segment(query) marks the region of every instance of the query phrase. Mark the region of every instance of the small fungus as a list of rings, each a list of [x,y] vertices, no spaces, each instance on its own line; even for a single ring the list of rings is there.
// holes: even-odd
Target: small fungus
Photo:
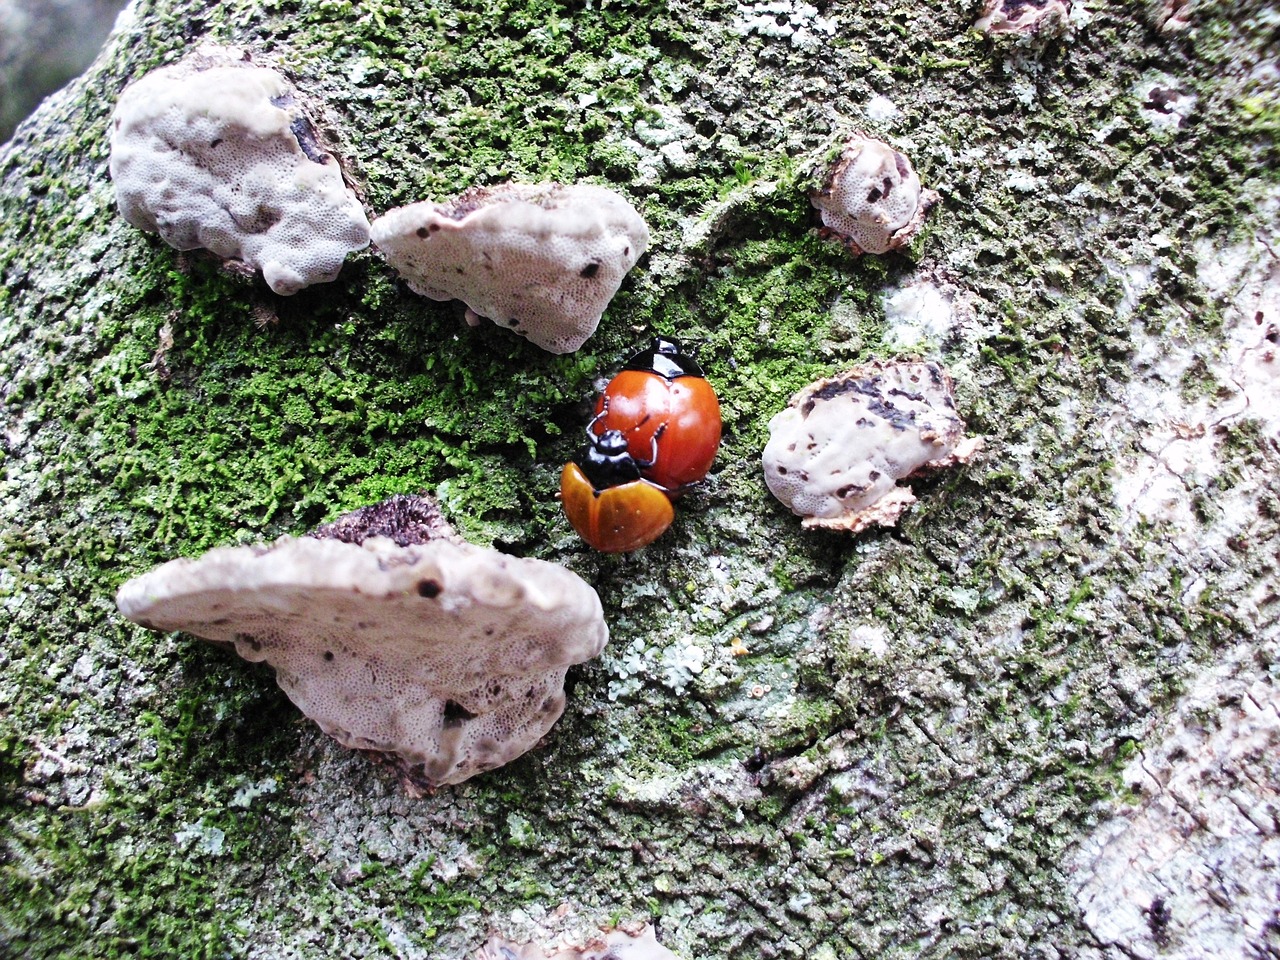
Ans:
[[[1184,31],[1190,27],[1196,4],[1196,0],[1160,0],[1155,5],[1154,17],[1157,25],[1162,32],[1173,33]]]
[[[531,944],[519,944],[494,936],[475,955],[475,960],[679,960],[674,953],[658,943],[652,925],[636,925],[635,929],[620,927],[593,938],[585,944],[550,950]]]
[[[910,488],[897,483],[921,472],[967,462],[981,446],[981,438],[965,438],[965,425],[955,411],[952,381],[935,362],[904,361],[869,364],[804,387],[770,423],[770,438],[762,456],[766,482],[775,497],[803,519],[804,527],[858,532],[873,524],[892,526],[915,497]]]
[[[939,199],[938,192],[922,188],[919,178],[906,157],[883,142],[858,134],[848,142],[820,190],[811,195],[811,203],[820,211],[823,227],[819,232],[824,238],[838,240],[855,256],[865,253],[881,254],[903,247],[919,232],[927,212]]]
[[[1139,114],[1155,129],[1172,132],[1180,129],[1194,112],[1197,104],[1197,97],[1172,78],[1164,75],[1158,75],[1141,83],[1134,91],[1139,100]]]
[[[414,292],[439,301],[457,299],[466,303],[468,322],[474,325],[485,317],[558,355],[578,349],[593,332],[624,277],[648,247],[649,230],[637,211],[617,193],[593,185],[511,184],[473,188],[443,204],[425,201],[392,210],[372,222],[373,241]]]
[[[122,585],[116,603],[126,618],[155,630],[181,630],[233,648],[246,660],[268,663],[288,697],[327,734],[349,748],[373,752],[396,766],[412,789],[457,783],[516,758],[536,745],[564,711],[566,667],[598,656],[609,635],[596,592],[573,572],[549,562],[506,555],[458,540],[427,498],[397,497],[318,529],[313,536],[283,537],[269,545],[215,549],[197,559],[176,559]]]
[[[287,296],[309,285],[335,279],[348,253],[369,245],[369,224],[359,200],[346,185],[336,158],[324,149],[294,90],[277,71],[251,63],[239,49],[207,46],[176,64],[152,71],[123,91],[112,118],[110,169],[121,214],[133,226],[155,233],[178,250],[203,249],[261,271],[272,291]]]
[[[1067,33],[1071,25],[1072,5],[1071,0],[986,0],[981,18],[974,24],[976,28],[993,38],[1009,37],[1036,45],[1061,37]]]

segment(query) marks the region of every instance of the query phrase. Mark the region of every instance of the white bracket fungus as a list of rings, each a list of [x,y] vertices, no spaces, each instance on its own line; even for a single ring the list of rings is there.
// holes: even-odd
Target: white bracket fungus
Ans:
[[[994,38],[1004,35],[1022,39],[1034,45],[1042,44],[1066,34],[1072,22],[1072,0],[986,0],[982,15],[975,24],[975,28]]]
[[[822,188],[811,196],[812,205],[818,209],[824,226],[820,232],[825,238],[840,240],[854,256],[864,253],[882,254],[903,247],[919,232],[927,212],[939,199],[938,192],[922,188],[919,178],[905,156],[881,141],[857,134],[848,142]]]
[[[475,955],[475,960],[679,960],[674,953],[658,943],[653,928],[646,924],[641,929],[619,928],[593,938],[585,944],[558,949],[551,952],[532,944],[520,945],[496,936],[491,938]]]
[[[1162,32],[1169,33],[1180,32],[1189,29],[1196,5],[1197,0],[1160,0],[1154,13],[1156,24]]]
[[[323,148],[293,89],[276,71],[252,63],[235,48],[204,47],[178,64],[153,71],[128,87],[119,99],[112,120],[110,168],[121,213],[131,225],[155,233],[178,250],[205,248],[220,256],[259,269],[273,291],[287,296],[313,283],[334,280],[349,252],[367,247],[369,224],[359,200],[345,184],[337,159]]]
[[[594,332],[603,313],[627,273],[647,248],[650,232],[637,211],[618,194],[594,185],[512,184],[473,188],[444,204],[425,201],[392,210],[372,222],[372,240],[415,292],[438,301],[461,299],[468,308],[467,319],[473,326],[485,317],[555,354],[573,352]]]
[[[399,769],[412,788],[457,783],[511,761],[536,745],[564,711],[566,667],[598,656],[609,635],[596,591],[569,570],[541,560],[514,557],[457,540],[425,498],[396,497],[299,538],[283,537],[270,545],[214,549],[200,558],[174,560],[122,585],[116,603],[125,617],[151,629],[184,631],[214,642],[231,644],[244,659],[270,664],[283,691],[322,730],[347,747],[381,754]]]
[[[762,455],[766,482],[775,497],[804,519],[804,527],[858,532],[873,524],[892,526],[915,498],[910,488],[897,483],[921,472],[967,462],[981,446],[981,438],[965,438],[965,425],[955,411],[952,381],[937,364],[929,362],[872,363],[804,387],[770,423],[770,439]]]

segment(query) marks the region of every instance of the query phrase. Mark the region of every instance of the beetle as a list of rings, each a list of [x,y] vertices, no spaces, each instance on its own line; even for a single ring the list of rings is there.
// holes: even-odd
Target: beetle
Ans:
[[[625,436],[630,454],[639,466],[642,476],[675,497],[691,485],[705,478],[719,447],[722,427],[718,398],[699,365],[674,338],[656,337],[650,347],[633,355],[606,387],[595,404],[596,421],[604,432],[616,431]]]
[[[565,515],[583,540],[599,551],[609,553],[629,552],[654,542],[674,521],[674,510],[667,491],[642,476],[642,471],[651,465],[651,460],[638,460],[629,453],[628,440],[618,430],[606,430],[597,436],[592,430],[594,419],[587,429],[589,440],[578,462],[567,462],[562,470],[560,498]],[[662,431],[658,431],[652,442],[655,451]]]

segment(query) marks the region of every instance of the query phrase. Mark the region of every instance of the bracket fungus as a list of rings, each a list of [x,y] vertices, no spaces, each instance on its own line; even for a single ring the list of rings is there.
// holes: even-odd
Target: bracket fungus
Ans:
[[[494,936],[475,955],[475,960],[679,960],[674,953],[658,943],[652,926],[645,924],[633,929],[620,927],[594,937],[584,944],[550,951],[532,944],[519,944]]]
[[[566,667],[597,656],[609,635],[596,591],[568,569],[547,562],[507,555],[458,540],[426,498],[395,497],[302,537],[283,537],[268,545],[214,549],[198,559],[176,559],[122,585],[117,596],[118,609],[129,619],[151,629],[184,631],[217,643],[230,644],[244,659],[270,664],[283,691],[323,731],[347,747],[376,753],[396,766],[411,788],[428,788],[462,781],[508,762],[534,747],[564,711]]]
[[[811,203],[819,210],[823,226],[819,232],[824,238],[839,240],[855,257],[864,253],[882,254],[905,246],[919,232],[927,212],[940,198],[936,191],[922,188],[919,178],[906,157],[884,142],[856,133],[847,143],[821,189],[810,195]]]
[[[369,223],[359,200],[345,183],[336,158],[325,150],[293,87],[275,70],[254,64],[239,49],[206,46],[176,64],[152,71],[128,87],[119,98],[112,119],[110,170],[121,214],[133,226],[155,233],[178,250],[203,249],[261,271],[272,291],[287,296],[309,285],[335,279],[348,253],[369,245]]]
[[[975,28],[993,38],[1007,37],[1020,40],[1033,46],[1046,43],[1066,34],[1071,24],[1072,10],[1071,0],[986,0],[981,18],[975,22]]]
[[[965,425],[955,411],[951,378],[933,362],[902,361],[869,364],[804,387],[769,424],[770,438],[763,453],[764,479],[775,497],[803,519],[804,527],[858,532],[874,524],[891,526],[916,498],[910,489],[897,483],[922,472],[967,462],[982,445],[981,438],[965,438]]]
[[[425,201],[392,210],[372,222],[373,241],[414,292],[438,301],[461,300],[467,305],[467,321],[473,326],[485,317],[557,355],[577,350],[594,331],[624,277],[648,247],[649,230],[637,211],[620,195],[595,185],[511,184],[473,188],[443,204]]]

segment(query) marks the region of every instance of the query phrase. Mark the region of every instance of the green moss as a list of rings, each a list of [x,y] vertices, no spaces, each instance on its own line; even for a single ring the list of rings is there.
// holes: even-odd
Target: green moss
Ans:
[[[26,938],[27,957],[166,956],[221,957],[229,949],[230,919],[223,908],[228,896],[251,900],[248,885],[260,858],[279,848],[279,821],[254,814],[218,817],[215,825],[226,833],[217,871],[198,853],[181,854],[172,847],[172,834],[182,815],[170,802],[146,803],[141,798],[112,795],[81,809],[43,810],[7,799],[3,811],[12,829],[6,844],[10,858],[0,869],[0,890],[5,900],[0,912],[0,929],[41,932],[39,939]]]
[[[1159,531],[1121,529],[1111,501],[1113,449],[1100,442],[1117,388],[1135,375],[1114,264],[1152,263],[1155,279],[1137,314],[1153,337],[1175,316],[1193,342],[1212,344],[1222,320],[1195,281],[1195,241],[1241,226],[1250,209],[1240,180],[1269,174],[1272,91],[1220,80],[1266,45],[1251,8],[1231,17],[1209,4],[1193,37],[1155,40],[1132,8],[1100,9],[1078,39],[1050,50],[1035,73],[990,57],[959,10],[838,9],[839,32],[821,56],[718,29],[738,17],[737,4],[490,2],[423,5],[282,0],[266,4],[141,4],[146,36],[121,44],[54,114],[56,140],[0,155],[0,397],[7,415],[0,706],[0,783],[8,832],[0,859],[0,938],[35,937],[31,956],[229,955],[267,932],[304,954],[317,942],[371,955],[393,952],[402,933],[416,948],[461,956],[505,910],[570,902],[597,917],[664,915],[663,935],[694,956],[779,948],[873,956],[911,955],[924,937],[951,957],[1020,956],[1090,946],[1084,929],[1044,919],[1075,915],[1057,874],[1062,854],[1112,793],[1136,723],[1114,677],[1136,678],[1144,702],[1167,705],[1186,669],[1240,638],[1231,579],[1146,560]],[[187,638],[162,638],[119,622],[110,596],[125,577],[175,555],[296,532],[389,494],[426,489],[471,538],[569,563],[599,588],[617,644],[666,645],[691,635],[712,651],[743,634],[753,653],[721,666],[732,679],[675,693],[651,677],[633,698],[609,702],[607,669],[575,670],[569,711],[541,750],[460,789],[411,803],[358,757],[335,762],[265,676]],[[184,50],[192,33],[274,55],[326,109],[325,126],[374,210],[504,179],[590,179],[622,189],[650,220],[655,244],[582,352],[551,358],[493,327],[464,327],[459,308],[410,295],[373,252],[351,258],[338,283],[284,299],[121,226],[85,156],[102,165],[107,110],[123,79]],[[919,502],[898,529],[848,537],[805,531],[767,495],[757,469],[769,417],[808,381],[898,351],[886,342],[882,293],[922,273],[956,287],[970,316],[940,352],[957,371],[962,410],[989,448],[971,468],[918,483]],[[592,556],[572,537],[554,501],[557,469],[576,450],[594,382],[655,331],[690,340],[723,398],[726,440],[710,484],[682,500],[673,532],[637,557]],[[878,92],[900,106],[888,129],[945,199],[908,256],[852,259],[817,237],[807,196],[824,152]],[[1150,128],[1130,93],[1152,63],[1195,87],[1196,119],[1173,135]],[[1235,426],[1223,437],[1224,485],[1267,468],[1256,429]],[[247,812],[227,804],[245,778],[282,785]],[[408,827],[385,862],[361,840],[366,827]],[[446,882],[430,867],[462,842],[478,865]],[[94,759],[90,773],[45,771],[46,750]],[[223,832],[219,856],[173,840],[187,829]],[[683,167],[657,154],[672,122],[690,148]],[[808,789],[783,786],[791,761],[824,765]],[[955,922],[925,931],[904,920],[903,902]],[[1214,580],[1191,606],[1180,600],[1193,573]],[[1217,388],[1198,368],[1182,386],[1189,397]],[[855,641],[859,627],[882,630],[886,653]],[[1010,823],[1008,839],[988,841],[986,819]],[[767,702],[746,695],[756,680],[775,685]],[[322,789],[296,768],[322,761]],[[1014,171],[1035,180],[1025,193],[1007,186]]]

